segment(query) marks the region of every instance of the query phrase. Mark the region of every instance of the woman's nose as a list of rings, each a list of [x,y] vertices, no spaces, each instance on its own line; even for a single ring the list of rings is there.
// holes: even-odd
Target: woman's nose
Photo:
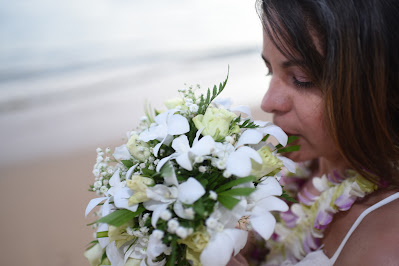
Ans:
[[[277,78],[273,76],[270,82],[269,87],[262,101],[261,106],[262,110],[268,113],[281,113],[288,112],[291,108],[291,98],[287,89],[283,82]]]

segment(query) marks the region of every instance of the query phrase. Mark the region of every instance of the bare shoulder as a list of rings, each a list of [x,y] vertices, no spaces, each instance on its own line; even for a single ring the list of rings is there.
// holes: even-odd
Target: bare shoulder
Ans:
[[[335,265],[398,265],[399,259],[399,198],[387,204],[368,214],[358,226],[349,239],[341,253]]]

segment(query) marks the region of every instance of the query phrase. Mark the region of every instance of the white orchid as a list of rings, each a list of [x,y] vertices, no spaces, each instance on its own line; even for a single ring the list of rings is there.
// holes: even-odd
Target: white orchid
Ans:
[[[210,154],[214,148],[215,142],[211,136],[205,136],[199,140],[198,139],[202,130],[199,130],[196,135],[195,139],[194,139],[192,147],[190,147],[188,139],[186,135],[182,135],[174,139],[172,143],[172,147],[176,152],[167,157],[163,158],[158,164],[156,170],[159,172],[162,167],[166,162],[170,160],[175,159],[178,164],[185,169],[191,171],[194,163],[195,157],[201,156],[205,156]]]
[[[246,200],[242,200],[231,210],[229,210],[220,205],[217,205],[214,211],[207,220],[207,230],[211,237],[210,241],[201,254],[200,258],[202,265],[226,265],[232,255],[236,255],[245,245],[247,240],[248,232],[240,229],[236,229],[235,226],[240,218],[245,214],[245,210],[247,206]]]
[[[153,152],[156,157],[160,148],[162,144],[169,144],[172,139],[172,135],[179,135],[189,132],[190,128],[187,118],[186,118],[179,114],[175,114],[179,109],[172,109],[162,113],[155,117],[155,123],[151,125],[151,127],[145,130],[140,134],[139,139],[145,142],[156,139],[160,141],[154,148]]]
[[[276,222],[275,218],[269,211],[279,211],[284,212],[288,210],[288,205],[282,200],[274,196],[280,196],[282,193],[282,189],[280,185],[277,180],[273,177],[266,177],[257,185],[256,189],[249,197],[249,203],[247,207],[247,211],[249,211],[250,217],[250,223],[254,230],[262,236],[266,241],[272,235]]]

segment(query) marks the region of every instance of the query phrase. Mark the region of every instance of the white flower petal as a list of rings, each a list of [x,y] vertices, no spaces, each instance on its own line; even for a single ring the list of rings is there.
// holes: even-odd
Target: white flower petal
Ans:
[[[253,212],[256,213],[263,213],[267,211],[279,211],[283,212],[288,211],[289,208],[287,204],[282,200],[278,198],[273,196],[269,196],[269,197],[263,199],[257,202]]]
[[[186,133],[190,130],[190,127],[187,119],[181,115],[177,114],[176,114],[169,117],[167,122],[168,128],[168,134],[173,135],[178,135]]]
[[[273,233],[276,222],[276,221],[273,215],[268,212],[265,213],[261,215],[251,215],[250,220],[250,222],[254,230],[261,236],[266,240],[268,240],[272,234]]]
[[[178,190],[178,200],[186,204],[192,204],[204,195],[206,191],[205,190],[201,184],[194,178],[190,177],[187,181],[179,185]]]
[[[236,111],[246,114],[249,117],[251,117],[251,111],[249,107],[248,106],[240,105],[242,106],[238,106],[231,109],[231,111],[235,112]]]
[[[258,152],[252,148],[245,146],[238,148],[236,152],[244,153],[245,154],[250,158],[257,162],[258,163],[262,163],[262,159]]]
[[[128,149],[125,144],[118,147],[116,147],[114,153],[113,152],[113,157],[117,160],[129,160],[131,157],[131,155]]]
[[[128,201],[131,196],[132,196],[134,192],[129,188],[127,187],[123,187],[125,188],[121,188],[114,196],[114,203],[116,207],[123,209],[127,209],[133,212],[137,211],[138,205],[139,204],[135,204],[131,206],[128,205]]]
[[[152,233],[149,238],[147,249],[147,254],[149,259],[153,260],[155,259],[167,250],[167,246],[163,243],[161,239],[159,239]]]
[[[154,120],[158,125],[165,124],[166,124],[167,119],[170,114],[176,112],[176,109],[173,109],[166,111],[159,114],[154,118]]]
[[[102,197],[98,198],[95,198],[91,200],[90,201],[85,211],[85,216],[87,216],[91,211],[93,209],[101,202],[107,199],[107,197]]]
[[[181,135],[173,140],[172,144],[172,148],[178,153],[183,153],[188,152],[188,151],[190,148],[189,142],[187,136],[185,135]]]
[[[265,135],[268,134],[269,134],[277,139],[277,140],[281,145],[286,146],[288,139],[288,137],[286,133],[279,127],[275,125],[269,125],[262,129]]]
[[[166,164],[171,158],[172,160],[172,155],[161,159],[158,163],[156,169],[157,172],[159,172],[165,163]]]
[[[224,231],[231,239],[233,243],[234,255],[234,256],[238,254],[238,253],[245,245],[247,241],[248,233],[247,231],[236,229],[225,229]]]
[[[193,146],[190,150],[190,152],[198,156],[202,156],[210,154],[212,150],[215,146],[215,142],[211,136],[207,135],[202,138],[197,143],[193,144]]]
[[[130,167],[126,174],[126,179],[130,179],[130,178],[132,174],[139,164],[135,164],[137,165],[132,165],[134,166]]]
[[[182,167],[187,170],[190,171],[193,169],[192,166],[192,164],[189,157],[189,154],[187,152],[179,155],[175,158],[176,162]]]
[[[286,157],[277,155],[275,156],[282,161],[284,166],[288,169],[287,170],[291,172],[291,173],[295,173],[296,171],[296,163],[290,159]]]
[[[263,134],[257,130],[255,129],[247,129],[247,130],[243,132],[241,136],[235,146],[236,148],[242,145],[247,144],[255,144],[259,143],[262,139],[263,138]]]
[[[223,266],[227,264],[231,257],[233,252],[234,244],[231,238],[226,233],[222,232],[218,232],[211,240],[202,252],[200,256],[200,260],[202,265]]]
[[[156,228],[157,221],[158,221],[161,214],[161,213],[167,209],[169,204],[157,204],[154,210],[153,211],[151,218],[151,223],[154,228]],[[145,208],[149,209],[145,206],[146,201],[144,204]]]
[[[112,266],[123,266],[124,264],[124,257],[123,252],[120,251],[116,246],[115,241],[111,242],[106,248],[107,257],[111,263]]]
[[[195,217],[191,217],[185,213],[184,208],[181,202],[180,201],[176,201],[174,204],[173,209],[177,216],[179,216],[181,218],[189,220],[193,220],[194,218]]]
[[[111,177],[109,181],[109,185],[112,187],[116,187],[117,186],[121,183],[120,180],[120,169],[117,169],[114,173],[112,177]]]
[[[220,106],[226,109],[229,109],[233,102],[232,101],[230,98],[219,98],[219,97],[215,99],[212,103]]]
[[[114,206],[109,203],[110,199],[109,199],[105,201],[104,204],[101,209],[102,214],[102,218],[103,217],[111,213],[111,207]]]
[[[233,152],[228,158],[226,164],[226,170],[234,175],[238,176],[239,177],[245,177],[249,175],[251,171],[252,167],[252,165],[249,156],[244,153],[237,152]]]
[[[268,197],[272,195],[276,196],[280,196],[282,194],[282,190],[281,186],[278,182],[274,177],[268,177],[265,179],[257,185],[256,190],[249,197],[255,201],[258,201],[264,198]]]

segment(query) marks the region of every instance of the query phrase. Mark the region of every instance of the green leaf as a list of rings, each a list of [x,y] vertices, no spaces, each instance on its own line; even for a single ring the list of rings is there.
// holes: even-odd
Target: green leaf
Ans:
[[[296,136],[292,136],[294,135],[288,137],[287,145],[288,144],[289,144],[294,141],[298,139],[300,137]]]
[[[88,250],[92,248],[97,244],[100,242],[98,240],[94,240],[89,243],[87,248],[85,249]]]
[[[134,165],[132,161],[128,160],[121,160],[122,163],[128,168],[130,168]]]
[[[270,135],[268,134],[266,135],[265,135],[261,141],[264,142],[267,140]]]
[[[145,176],[150,177],[156,173],[156,172],[155,170],[151,170],[146,168],[143,168],[142,171]]]
[[[298,151],[300,149],[300,145],[293,145],[295,146],[291,146],[284,148],[278,150],[277,153],[282,153],[289,152]]]
[[[140,205],[135,213],[126,209],[121,209],[117,210],[110,214],[98,220],[97,219],[97,223],[104,223],[118,227],[124,224],[142,213],[145,209],[142,205]]]
[[[214,191],[218,193],[224,191],[233,187],[244,183],[251,182],[256,180],[256,177],[252,176],[247,176],[249,177],[240,178],[233,180],[221,186]]]
[[[218,201],[225,207],[230,210],[231,210],[238,204],[240,200],[237,199],[231,196],[224,195],[220,195],[219,197],[218,195]]]
[[[103,238],[108,237],[108,231],[100,231],[102,232],[97,232],[96,235],[97,238]]]
[[[205,210],[202,200],[199,200],[195,202],[193,206],[194,211],[201,216],[204,216]]]
[[[283,192],[283,193],[280,197],[287,201],[295,203],[299,202],[293,198],[284,191]]]
[[[177,249],[177,240],[176,236],[174,236],[171,242],[171,245],[170,245],[172,249],[171,254],[167,262],[167,266],[173,266],[175,265]]]
[[[219,193],[218,196],[222,195],[225,196],[248,196],[253,192],[255,191],[255,188],[236,188],[232,189]]]

